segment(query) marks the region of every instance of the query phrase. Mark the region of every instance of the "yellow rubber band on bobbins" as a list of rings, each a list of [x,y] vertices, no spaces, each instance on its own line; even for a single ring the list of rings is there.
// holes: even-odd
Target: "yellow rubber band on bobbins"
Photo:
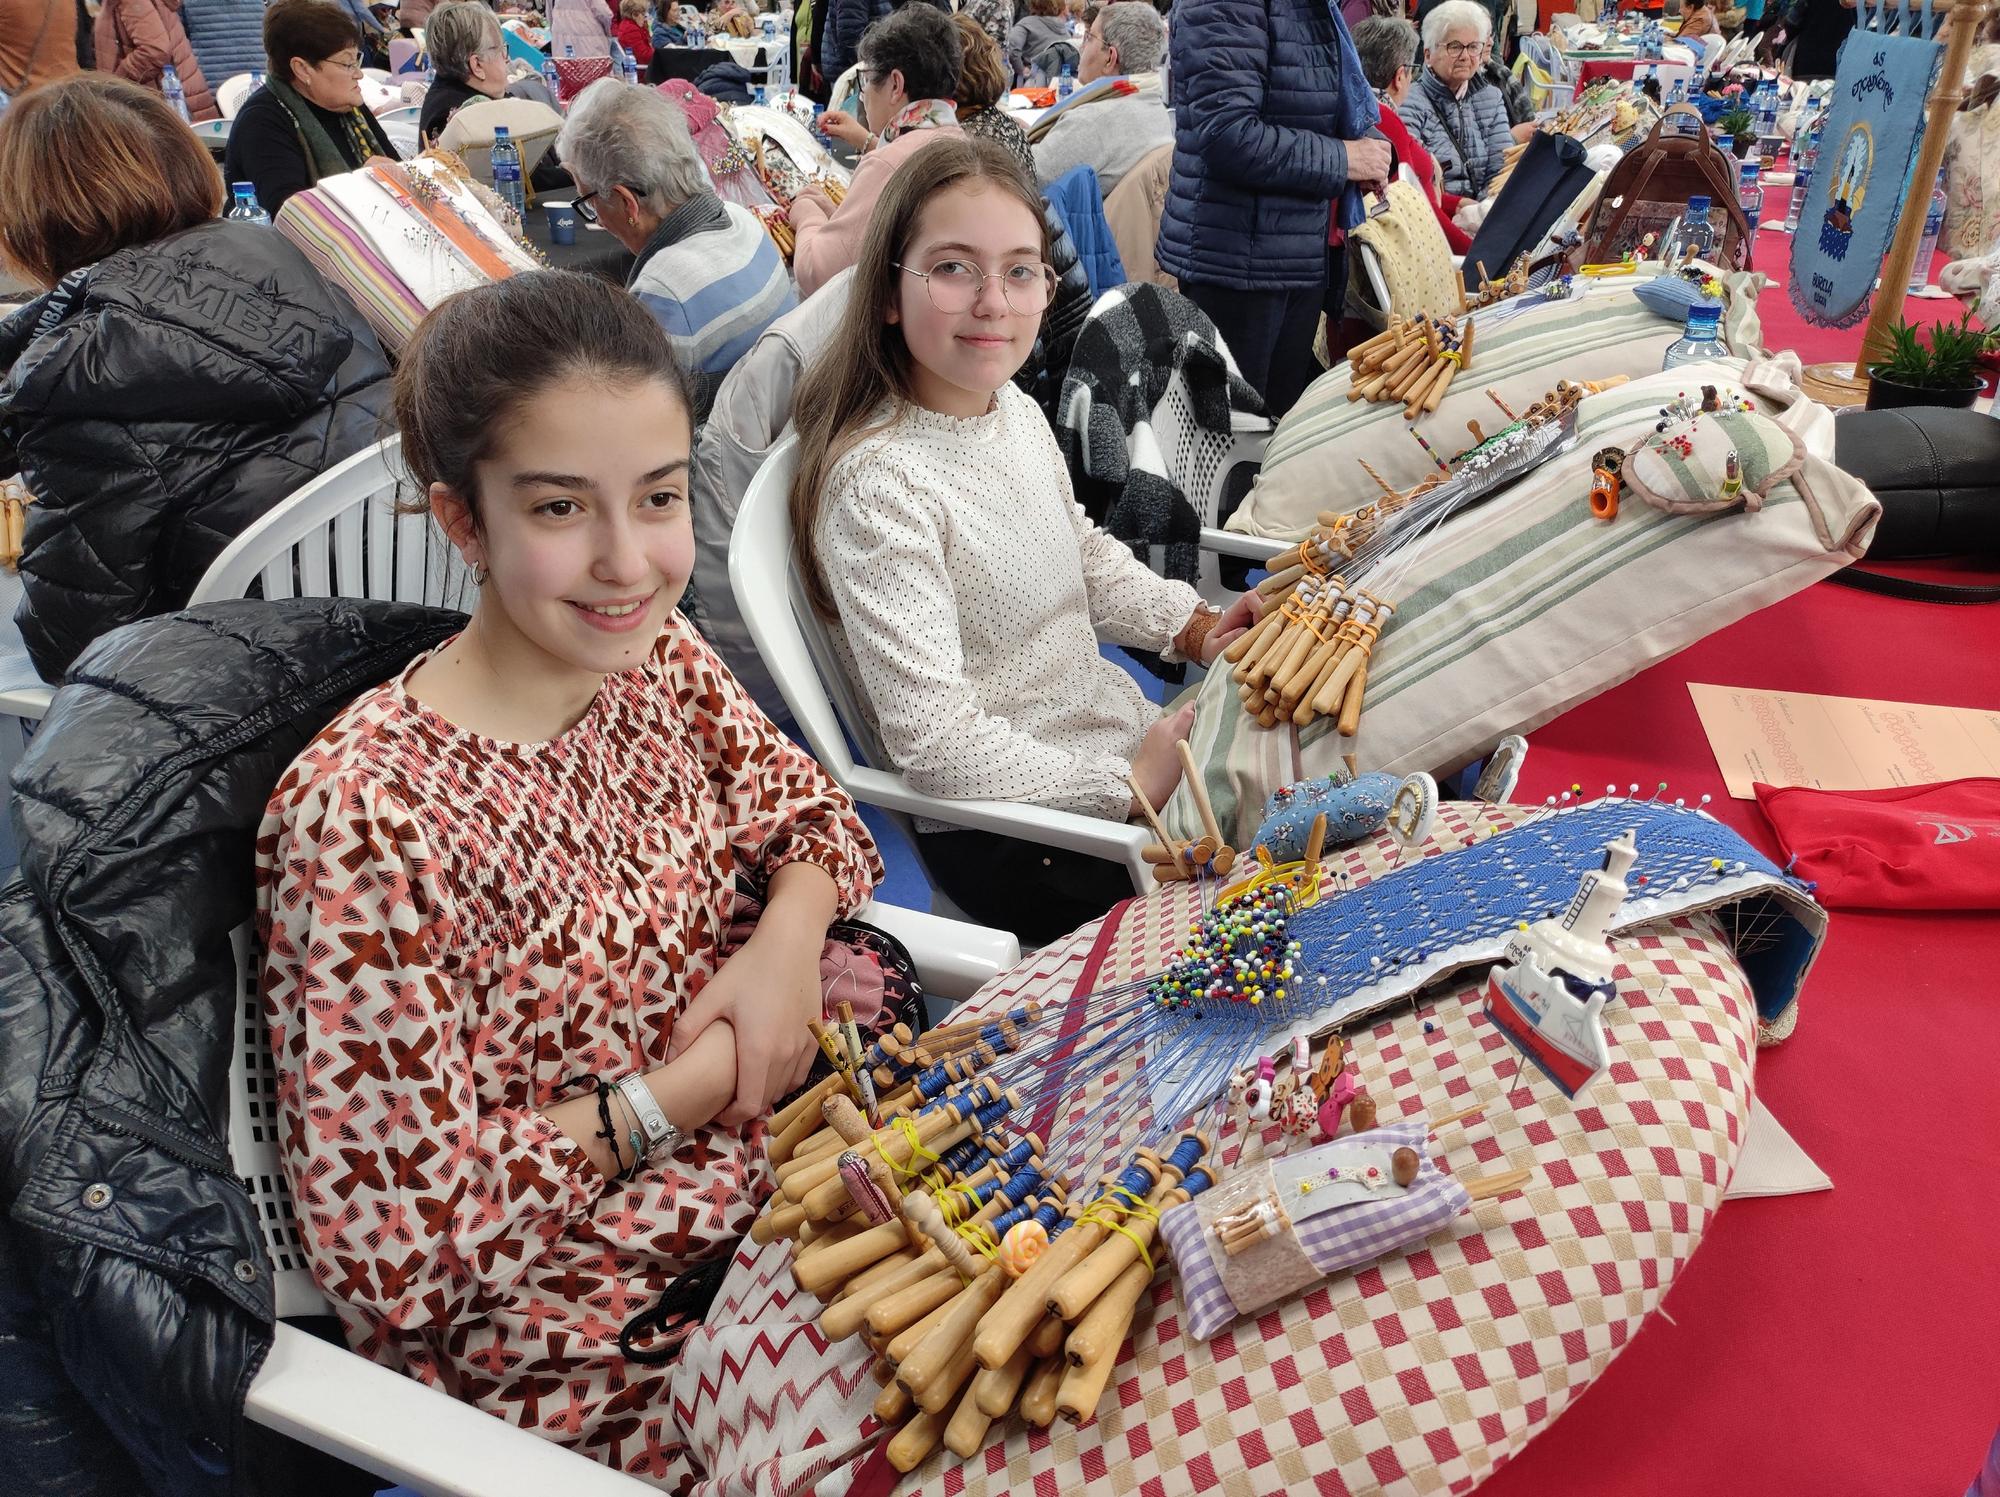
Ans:
[[[1286,884],[1292,889],[1294,908],[1307,908],[1317,903],[1321,893],[1322,864],[1309,865],[1301,860],[1271,865],[1254,876],[1241,892],[1248,893],[1276,884]]]
[[[871,1137],[878,1154],[891,1169],[906,1177],[913,1177],[921,1172],[925,1164],[937,1164],[942,1156],[927,1148],[920,1140],[914,1118],[905,1113],[892,1120],[892,1126],[905,1137],[912,1150],[911,1162],[899,1165],[890,1159],[883,1147],[878,1134]],[[920,1158],[924,1164],[917,1163]]]
[[[1122,1219],[1112,1214],[1118,1209],[1111,1196],[1123,1196],[1129,1204],[1123,1215],[1158,1222],[1158,1212],[1149,1203],[1122,1187],[1112,1186],[1104,1197],[1095,1202],[1082,1213],[1078,1223],[1091,1222],[1123,1235],[1131,1242],[1150,1271],[1155,1268],[1146,1244]]]
[[[1464,354],[1459,350],[1441,351],[1440,358],[1462,369],[1464,365]]]
[[[953,1225],[978,1210],[981,1204],[975,1188],[963,1185],[953,1185],[935,1192],[942,1215],[947,1224]]]
[[[989,1227],[984,1222],[968,1221],[953,1228],[954,1232],[965,1242],[984,1257],[991,1259],[996,1256],[1000,1245]]]

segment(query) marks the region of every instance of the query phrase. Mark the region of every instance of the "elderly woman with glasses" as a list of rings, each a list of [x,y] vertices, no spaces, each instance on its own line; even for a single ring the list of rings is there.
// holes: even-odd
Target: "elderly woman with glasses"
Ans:
[[[1445,192],[1479,198],[1502,166],[1507,148],[1533,131],[1534,126],[1511,127],[1501,91],[1479,75],[1492,34],[1492,19],[1485,7],[1474,0],[1445,0],[1426,15],[1421,26],[1426,65],[1396,109],[1402,121],[1439,163]]]
[[[436,78],[424,98],[419,118],[419,135],[426,145],[435,145],[451,117],[465,104],[484,98],[499,98],[508,86],[508,58],[505,40],[495,13],[479,0],[452,0],[431,12],[424,37]]]
[[[872,25],[860,45],[862,123],[843,111],[828,111],[820,121],[825,132],[863,151],[844,200],[836,207],[822,190],[810,185],[794,201],[789,212],[797,235],[793,263],[800,293],[808,297],[841,270],[855,263],[874,205],[899,167],[937,133],[961,135],[954,103],[962,70],[962,43],[952,20],[930,4],[910,4]]]
[[[588,222],[599,223],[636,257],[626,287],[665,328],[681,368],[691,376],[697,424],[705,419],[719,381],[770,324],[796,304],[781,255],[754,212],[717,196],[679,105],[656,89],[628,87],[605,78],[586,88],[572,107],[555,144],[577,185],[576,211]]]
[[[358,26],[352,14],[330,0],[276,0],[264,14],[263,37],[268,67],[265,86],[249,98],[233,121],[224,167],[228,181],[250,181],[264,210],[275,215],[289,197],[323,178],[360,168],[372,155],[400,159],[397,151],[361,99],[362,62]]]

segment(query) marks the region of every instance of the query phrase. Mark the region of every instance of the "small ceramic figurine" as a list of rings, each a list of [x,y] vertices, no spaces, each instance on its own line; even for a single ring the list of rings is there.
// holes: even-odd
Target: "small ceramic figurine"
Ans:
[[[1744,487],[1739,456],[1735,451],[1730,451],[1725,460],[1725,469],[1719,496],[1724,499],[1732,499],[1739,495]]]

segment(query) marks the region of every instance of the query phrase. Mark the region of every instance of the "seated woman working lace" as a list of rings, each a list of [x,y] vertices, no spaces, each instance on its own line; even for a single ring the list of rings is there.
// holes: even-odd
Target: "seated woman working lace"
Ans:
[[[481,583],[466,629],[348,708],[297,758],[274,794],[258,843],[266,986],[287,1170],[313,1271],[357,1350],[494,1413],[670,1487],[686,1476],[661,1374],[621,1353],[620,1331],[684,1275],[734,1249],[762,1194],[764,1112],[807,1074],[827,924],[865,901],[881,866],[849,800],[759,712],[676,609],[691,566],[688,391],[660,327],[639,303],[593,278],[543,271],[462,293],[427,317],[398,370],[395,405],[405,458],[438,521]],[[746,943],[726,950],[739,872],[758,886],[765,907]]]
[[[794,536],[810,598],[827,621],[891,758],[916,789],[941,798],[1015,800],[1116,820],[1139,814],[1133,784],[1161,806],[1182,776],[1174,742],[1189,730],[1191,709],[1162,718],[1125,671],[1099,654],[1099,639],[1207,664],[1257,613],[1248,596],[1218,615],[1188,585],[1163,579],[1083,515],[1045,416],[1010,380],[1030,351],[1053,289],[1040,198],[1014,158],[989,142],[945,138],[917,150],[887,187],[863,243],[842,328],[802,382],[797,403],[802,456],[791,499]],[[949,896],[973,917],[1042,943],[1094,917],[1131,891],[1122,867],[1087,856],[919,821],[928,865]]]

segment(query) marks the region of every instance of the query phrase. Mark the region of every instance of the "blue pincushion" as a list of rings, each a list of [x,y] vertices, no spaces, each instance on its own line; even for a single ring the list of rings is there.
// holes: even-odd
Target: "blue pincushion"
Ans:
[[[1402,780],[1393,774],[1373,772],[1351,779],[1333,776],[1304,780],[1276,789],[1268,800],[1253,844],[1279,864],[1303,859],[1315,819],[1323,813],[1327,818],[1326,845],[1331,846],[1353,842],[1383,829]]]

